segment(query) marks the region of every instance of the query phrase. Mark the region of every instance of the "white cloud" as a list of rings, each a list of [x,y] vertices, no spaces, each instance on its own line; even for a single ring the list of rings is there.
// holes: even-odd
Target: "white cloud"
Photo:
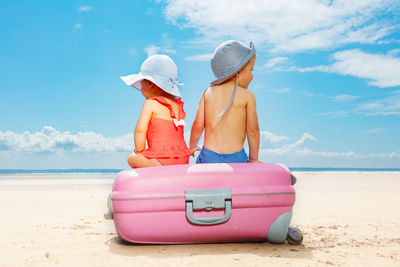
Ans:
[[[381,28],[376,24],[371,24],[373,25],[366,26],[363,28],[350,32],[347,37],[342,41],[345,43],[358,43],[365,44],[374,43],[389,34],[389,32],[394,29],[393,28],[389,26]]]
[[[271,143],[275,143],[287,140],[290,139],[287,136],[283,135],[279,136],[272,133],[268,131],[261,131],[260,134],[260,139],[264,141],[267,141]]]
[[[306,141],[309,140],[316,142],[317,141],[315,137],[314,137],[308,133],[304,133],[299,140],[291,144],[285,144],[278,148],[263,148],[259,151],[261,155],[266,154],[271,154],[280,155],[294,153],[298,153],[304,151],[304,148],[302,148]],[[285,136],[284,135],[285,138],[281,140],[286,140],[290,139]],[[275,136],[274,134],[268,132],[270,135]]]
[[[350,95],[346,94],[340,94],[342,95],[337,95],[332,97],[333,100],[337,102],[346,102],[354,100],[359,98],[359,96]]]
[[[400,85],[400,58],[391,55],[373,54],[364,52],[358,49],[352,49],[338,52],[333,55],[333,59],[336,61],[334,64],[325,66],[319,66],[304,68],[292,68],[301,72],[308,72],[317,71],[335,73],[343,75],[348,75],[370,80],[369,84],[380,87],[391,87]]]
[[[377,133],[382,132],[385,130],[382,128],[375,128],[373,129],[367,130],[367,133]]]
[[[265,68],[272,68],[276,66],[278,66],[286,62],[289,59],[286,57],[274,57],[276,58],[269,59],[265,65]]]
[[[78,12],[80,12],[78,13],[85,12],[89,11],[94,8],[91,6],[82,6],[78,8]]]
[[[81,23],[77,23],[74,25],[75,29],[79,29],[83,26],[82,25]]]
[[[343,110],[339,110],[341,111],[325,112],[318,113],[315,115],[320,116],[327,116],[333,118],[338,118],[347,117],[349,115],[349,111]]]
[[[149,8],[146,10],[146,15],[149,16],[153,16],[157,13],[153,10],[155,9]]]
[[[359,105],[356,109],[358,111],[367,115],[400,115],[400,90],[398,91],[392,92],[389,96],[385,97],[386,98],[376,100]]]
[[[254,89],[264,89],[265,88],[265,84],[263,83],[255,83],[253,84],[252,82],[251,88]]]
[[[164,47],[163,52],[170,54],[176,54],[176,50],[175,49],[171,49],[165,48]]]
[[[160,47],[153,44],[151,44],[144,48],[144,50],[148,57],[159,53],[175,54],[176,52],[176,50],[167,48]]]
[[[283,88],[281,89],[268,89],[269,92],[280,93],[286,93],[290,92],[290,88]]]
[[[210,61],[212,57],[212,54],[206,53],[208,54],[202,54],[186,57],[185,60],[190,61]]]
[[[394,57],[400,54],[400,49],[392,49],[394,50],[390,50],[388,53],[388,55]]]
[[[187,27],[196,29],[203,44],[215,46],[215,42],[232,38],[248,42],[252,41],[260,45],[272,45],[273,50],[278,51],[294,52],[315,49],[325,49],[339,46],[350,43],[372,43],[380,41],[397,28],[395,17],[400,7],[399,2],[395,0],[364,0],[342,1],[310,0],[267,1],[249,0],[245,2],[238,0],[200,0],[196,1],[188,0],[168,0],[165,9],[165,17],[171,22],[181,27]]]
[[[158,53],[161,49],[161,47],[156,46],[152,44],[151,44],[143,49],[145,50],[145,51],[148,57]]]
[[[368,116],[377,115],[381,115],[385,116],[390,115],[400,115],[400,90],[389,93],[387,96],[380,99],[376,99],[369,101],[357,104],[352,110],[343,110],[328,112],[323,112],[315,114],[321,116],[327,116],[332,118],[336,118],[347,117],[351,113],[356,113],[363,114]],[[331,98],[337,101],[351,101],[360,97],[343,94]]]
[[[98,168],[103,165],[113,157],[113,164],[124,164],[126,154],[133,150],[133,134],[127,134],[123,136],[112,138],[107,138],[100,134],[92,132],[79,132],[74,134],[68,131],[61,132],[50,126],[45,126],[41,131],[33,133],[27,131],[21,134],[10,131],[4,132],[0,131],[0,155],[2,159],[10,161],[10,155],[22,157],[31,157],[34,155],[41,155],[42,157],[37,157],[33,157],[36,163],[32,165],[26,164],[25,168],[28,166],[48,168],[44,159],[49,160],[53,160],[54,166],[73,168],[77,166],[85,167],[90,166],[94,166]],[[374,164],[365,166],[398,166],[400,158],[400,151],[395,151],[388,153],[378,153],[360,154],[353,151],[340,152],[330,151],[315,151],[308,147],[310,142],[314,143],[318,141],[314,136],[308,133],[304,133],[299,140],[292,143],[281,143],[290,140],[286,135],[277,135],[268,131],[261,131],[261,140],[260,159],[266,161],[276,161],[280,162],[288,160],[291,166],[318,166],[333,167],[332,162],[338,162],[342,161],[343,166],[349,165],[360,160],[371,160]],[[91,153],[98,163],[89,162],[82,158],[85,153]],[[377,133],[383,131],[383,127],[367,130],[367,133]],[[78,157],[82,162],[73,161],[65,165],[64,159],[72,159]],[[184,134],[187,144],[190,138],[190,132],[186,131]],[[193,157],[190,163],[194,163]],[[111,168],[113,165],[106,165]],[[381,160],[378,165],[377,160]],[[41,161],[37,159],[42,158]]]
[[[310,97],[314,97],[316,95],[314,93],[306,91],[301,91],[300,93],[306,96]]]
[[[50,126],[44,126],[40,132],[33,133],[27,132],[20,134],[9,131],[4,132],[0,131],[0,152],[23,153],[55,153],[78,152],[125,152],[133,150],[133,134],[128,134],[124,136],[113,138],[108,138],[104,137],[100,134],[92,132],[79,132],[75,134],[70,133],[69,131],[61,132]]]
[[[353,159],[391,159],[400,160],[400,153],[396,151],[389,153],[378,153],[360,154],[353,151],[341,152],[336,152],[315,151],[305,146],[310,141],[317,142],[317,139],[309,133],[304,133],[299,140],[293,143],[289,144],[285,144],[278,148],[264,148],[260,149],[260,158],[265,160],[265,158],[271,159],[272,158],[282,158],[282,156],[288,156],[297,158],[299,162],[307,158],[312,159],[318,158],[319,160],[326,159],[333,159],[331,158],[343,159],[343,158],[348,160]],[[381,131],[381,129],[371,129],[376,132]]]
[[[137,49],[135,47],[131,47],[128,51],[128,54],[132,56],[136,55],[137,53]]]
[[[309,140],[315,142],[317,142],[317,140],[315,137],[308,133],[304,133],[299,140],[292,144],[286,145],[283,146],[284,149],[288,151],[292,151],[297,149],[305,144]]]

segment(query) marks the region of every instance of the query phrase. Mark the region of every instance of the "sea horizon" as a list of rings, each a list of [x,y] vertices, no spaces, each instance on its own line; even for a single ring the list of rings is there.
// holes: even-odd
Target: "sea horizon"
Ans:
[[[117,174],[125,169],[89,169],[73,168],[68,169],[0,169],[0,174]],[[330,172],[351,171],[380,172],[400,172],[400,168],[371,168],[349,167],[288,167],[290,171],[309,172]]]

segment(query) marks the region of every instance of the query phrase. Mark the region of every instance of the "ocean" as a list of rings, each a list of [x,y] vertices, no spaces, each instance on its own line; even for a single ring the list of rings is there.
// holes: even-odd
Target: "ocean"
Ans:
[[[0,176],[4,175],[13,174],[19,175],[28,174],[46,175],[48,174],[55,175],[53,174],[66,175],[82,175],[87,176],[106,175],[106,176],[118,174],[123,169],[0,169]],[[351,172],[400,172],[400,168],[335,168],[331,167],[323,168],[301,167],[289,167],[290,171],[307,172],[344,172],[342,171]]]
[[[7,190],[58,190],[62,191],[67,189],[92,191],[97,188],[102,189],[111,190],[113,182],[116,176],[123,169],[0,169],[0,191]],[[400,168],[316,168],[297,167],[293,168],[288,168],[292,171],[305,172],[394,172],[400,172]]]
[[[104,179],[109,180],[114,179],[119,172],[123,170],[119,169],[0,169],[0,180],[16,179],[21,180],[28,179],[26,180],[45,179],[69,179]]]

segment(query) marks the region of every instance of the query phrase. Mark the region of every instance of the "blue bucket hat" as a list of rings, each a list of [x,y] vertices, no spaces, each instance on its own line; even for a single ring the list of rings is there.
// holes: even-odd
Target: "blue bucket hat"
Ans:
[[[228,104],[222,112],[217,115],[217,118],[223,115],[226,111],[231,105],[233,101],[236,91],[238,83],[238,73],[250,60],[254,56],[256,52],[253,42],[251,42],[249,47],[247,47],[243,44],[235,40],[231,40],[221,43],[214,52],[211,61],[211,67],[214,74],[217,79],[210,83],[213,85],[217,85],[221,84],[229,79],[235,75],[237,76],[236,81],[235,87],[231,98]]]
[[[135,87],[136,89],[141,90],[141,81],[145,79],[155,84],[164,91],[181,99],[181,95],[179,91],[178,85],[183,85],[178,82],[177,76],[178,72],[177,67],[173,60],[169,56],[165,55],[152,55],[145,60],[142,64],[140,69],[139,74],[133,74],[119,77],[124,81],[126,85]]]
[[[238,41],[234,40],[229,40],[219,45],[214,52],[211,61],[211,67],[214,74],[217,79],[210,83],[213,85],[217,85],[222,83],[232,77],[242,69],[256,53],[256,51],[253,43],[251,42],[249,47],[246,46]]]

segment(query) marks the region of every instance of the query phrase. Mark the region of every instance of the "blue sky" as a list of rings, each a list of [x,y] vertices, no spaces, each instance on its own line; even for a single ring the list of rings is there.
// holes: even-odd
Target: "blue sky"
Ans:
[[[256,95],[261,133],[260,159],[267,162],[280,162],[292,167],[400,167],[400,5],[398,1],[359,0],[351,1],[255,1],[212,0],[192,1],[176,0],[169,1],[5,1],[0,12],[0,168],[127,168],[126,158],[133,147],[133,131],[144,99],[138,91],[124,85],[118,76],[137,73],[146,56],[156,53],[167,54],[176,61],[187,116],[186,136],[188,136],[201,94],[214,78],[209,64],[210,55],[220,42],[234,38],[244,43],[255,42],[257,57],[254,79],[249,87]]]

